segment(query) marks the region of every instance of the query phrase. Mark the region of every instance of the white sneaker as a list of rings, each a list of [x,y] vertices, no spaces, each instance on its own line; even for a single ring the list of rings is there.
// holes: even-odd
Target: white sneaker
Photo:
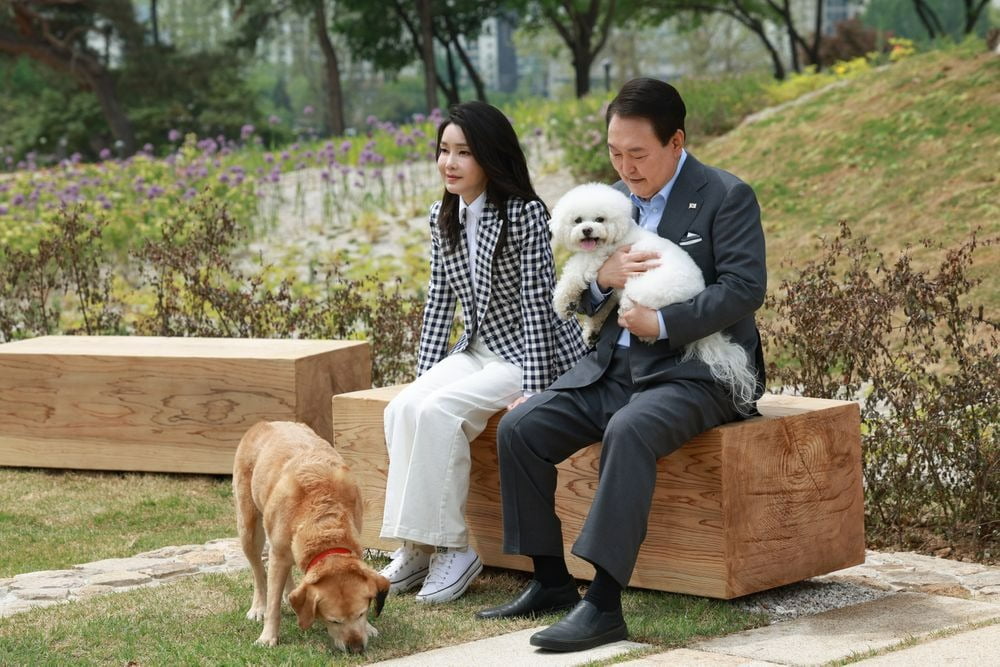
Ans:
[[[418,602],[429,603],[442,603],[452,601],[462,596],[476,577],[482,572],[483,564],[474,550],[467,548],[463,550],[450,549],[445,552],[437,552],[431,555],[428,573],[421,589],[415,598]]]
[[[423,582],[428,573],[431,554],[405,543],[392,554],[392,561],[379,572],[384,576],[390,581],[389,592],[393,594],[401,593],[409,590]]]

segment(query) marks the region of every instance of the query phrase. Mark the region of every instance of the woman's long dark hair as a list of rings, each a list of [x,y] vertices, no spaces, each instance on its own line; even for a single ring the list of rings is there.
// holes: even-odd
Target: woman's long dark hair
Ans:
[[[495,107],[480,101],[472,101],[452,106],[448,118],[439,125],[437,136],[436,159],[440,154],[440,145],[443,132],[449,124],[454,124],[463,130],[471,154],[483,170],[487,179],[486,197],[501,213],[502,218],[506,218],[506,203],[512,197],[518,197],[526,201],[541,200],[533,188],[524,155],[513,127],[505,115]],[[438,218],[438,223],[448,252],[453,252],[458,244],[461,231],[458,213],[459,207],[458,196],[445,190]]]

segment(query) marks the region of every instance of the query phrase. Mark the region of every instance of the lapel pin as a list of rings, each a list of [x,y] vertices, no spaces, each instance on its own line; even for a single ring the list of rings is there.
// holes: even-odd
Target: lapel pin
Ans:
[[[693,202],[690,202],[689,205],[689,209],[696,209],[697,207],[697,203]]]

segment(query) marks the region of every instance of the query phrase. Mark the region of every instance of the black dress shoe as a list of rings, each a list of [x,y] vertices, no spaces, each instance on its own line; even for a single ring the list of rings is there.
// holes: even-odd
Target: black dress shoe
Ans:
[[[564,652],[586,650],[605,644],[627,639],[628,631],[621,610],[602,612],[589,601],[581,600],[568,614],[555,624],[531,636],[529,644],[547,650]]]
[[[500,618],[526,617],[549,612],[560,611],[571,608],[581,600],[574,580],[571,579],[567,584],[557,587],[544,587],[536,580],[532,580],[515,599],[508,603],[479,611],[476,616],[483,619]]]

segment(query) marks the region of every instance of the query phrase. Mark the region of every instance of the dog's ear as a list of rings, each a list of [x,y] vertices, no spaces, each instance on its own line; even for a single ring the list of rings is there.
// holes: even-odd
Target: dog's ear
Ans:
[[[376,617],[380,616],[389,591],[390,584],[388,579],[381,574],[375,573],[376,595],[374,599],[375,605],[374,610],[374,614]]]
[[[312,626],[315,619],[316,609],[319,601],[313,592],[313,587],[303,583],[289,594],[288,600],[296,614],[300,628],[304,630]]]

